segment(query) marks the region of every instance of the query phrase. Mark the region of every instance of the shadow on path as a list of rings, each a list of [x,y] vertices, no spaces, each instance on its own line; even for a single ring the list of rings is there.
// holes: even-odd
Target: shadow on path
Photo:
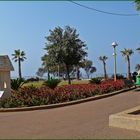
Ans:
[[[138,87],[133,91],[136,92],[140,92],[140,87]]]

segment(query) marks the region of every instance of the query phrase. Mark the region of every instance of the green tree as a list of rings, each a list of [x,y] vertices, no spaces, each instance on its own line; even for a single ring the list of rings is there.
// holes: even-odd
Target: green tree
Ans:
[[[136,8],[139,12],[140,9],[140,0],[135,0]]]
[[[61,64],[61,63],[65,65],[66,69],[66,71],[68,79],[68,83],[71,84],[70,75],[70,67],[74,66],[75,65],[79,64],[80,60],[81,60],[87,55],[86,48],[86,44],[82,41],[80,40],[79,36],[80,35],[75,32],[77,32],[76,29],[69,27],[71,26],[67,26],[63,29],[59,27],[57,27],[53,30],[54,31],[50,30],[50,35],[47,37],[45,37],[47,41],[45,48],[45,50],[47,50],[48,55],[51,60],[54,60],[55,64]]]
[[[15,50],[13,55],[12,53],[13,58],[12,59],[16,62],[18,62],[18,68],[19,78],[21,79],[22,78],[21,67],[21,62],[22,62],[26,59],[25,54],[25,52],[24,51],[20,51],[20,49],[17,50]]]
[[[40,69],[39,67],[36,73],[37,76],[42,77],[43,77],[44,73],[46,73],[46,70],[44,68],[40,67]]]
[[[78,81],[80,78],[80,65],[76,65],[78,66],[74,66],[72,71],[71,74],[71,75],[75,76]]]
[[[99,59],[101,62],[102,60],[104,72],[104,78],[107,79],[106,64],[106,60],[109,58],[106,56],[100,56]]]
[[[80,61],[75,67],[74,65],[73,72],[76,73],[76,79],[79,80],[80,78],[80,68],[83,68],[84,66],[84,60]]]
[[[58,71],[58,66],[56,65],[55,64],[53,60],[51,59],[50,59],[49,55],[45,54],[45,55],[41,57],[42,64],[41,68],[38,69],[37,74],[38,75],[43,76],[46,72],[48,75],[47,76],[49,81],[50,78],[50,74],[53,74],[55,76]]]
[[[129,80],[131,77],[131,72],[130,67],[131,69],[130,62],[130,56],[134,53],[132,49],[127,49],[125,47],[123,51],[121,51],[122,55],[123,56],[124,56],[126,62],[127,60],[128,66],[128,73],[127,76]]]
[[[39,68],[36,74],[39,76],[43,76],[46,72],[48,75],[48,79],[50,79],[50,75],[51,73],[54,77],[58,76],[56,77],[64,77],[65,74],[66,76],[66,69],[64,64],[62,63],[60,64],[56,63],[51,59],[50,59],[49,55],[45,54],[42,58],[41,56],[42,65],[41,68]],[[70,70],[70,72],[74,69],[71,67]]]
[[[45,54],[42,58],[41,56],[42,64],[42,68],[45,74],[47,71],[48,76],[47,76],[49,81],[50,77],[50,70],[53,65],[53,61],[51,60],[47,54]]]
[[[90,74],[94,73],[95,71],[96,73],[96,67],[93,66],[93,62],[91,60],[85,59],[81,64],[82,68],[85,70],[88,80],[90,78]]]

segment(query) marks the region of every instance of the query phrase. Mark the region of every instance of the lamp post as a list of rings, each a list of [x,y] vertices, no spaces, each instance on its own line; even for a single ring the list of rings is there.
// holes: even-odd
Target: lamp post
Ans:
[[[114,55],[114,81],[116,81],[116,46],[118,46],[118,45],[115,41],[114,43],[113,41],[112,46],[114,50],[113,57]]]

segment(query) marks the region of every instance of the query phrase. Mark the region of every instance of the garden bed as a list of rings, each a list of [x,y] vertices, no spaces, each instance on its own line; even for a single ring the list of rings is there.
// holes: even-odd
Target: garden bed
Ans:
[[[78,100],[83,99],[97,95],[101,95],[106,94],[126,88],[126,86],[123,80],[118,80],[115,82],[112,80],[107,80],[98,85],[94,84],[89,84],[71,85],[61,86],[56,88],[53,90],[45,86],[39,88],[31,86],[22,88],[17,91],[13,91],[11,97],[1,103],[1,107],[4,108],[26,107],[34,106],[45,105],[55,104],[68,102]]]
[[[11,112],[26,111],[41,110],[46,109],[50,109],[62,107],[72,105],[83,103],[96,100],[105,98],[119,94],[122,94],[120,93],[135,89],[135,87],[130,87],[132,88],[128,88],[113,92],[104,94],[102,95],[94,95],[96,96],[86,98],[73,101],[61,103],[46,105],[33,106],[27,107],[23,107],[7,108],[2,108],[1,107],[0,112]]]

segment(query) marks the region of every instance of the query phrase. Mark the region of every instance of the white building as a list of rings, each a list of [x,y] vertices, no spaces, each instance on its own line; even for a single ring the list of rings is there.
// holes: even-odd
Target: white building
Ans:
[[[14,69],[12,64],[8,56],[9,55],[4,55],[0,56],[0,99],[2,100],[10,96],[11,94],[11,82],[10,78],[11,79],[10,75],[10,71],[13,71]]]

